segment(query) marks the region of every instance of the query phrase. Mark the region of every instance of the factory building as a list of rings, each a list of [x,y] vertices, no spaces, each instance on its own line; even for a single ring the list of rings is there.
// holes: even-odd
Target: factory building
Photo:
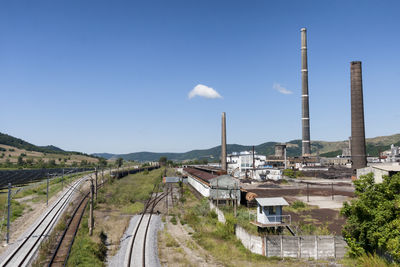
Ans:
[[[244,179],[249,178],[262,181],[269,179],[277,180],[281,179],[282,171],[273,167],[273,165],[268,164],[268,158],[264,155],[260,155],[255,152],[251,151],[244,151],[239,153],[235,152],[227,156],[228,167],[228,171],[233,176],[237,178]],[[276,160],[276,162],[282,163],[282,160]]]
[[[188,183],[199,193],[203,196],[209,198],[214,201],[220,204],[232,203],[234,201],[240,203],[241,195],[239,181],[231,176],[227,175],[218,175],[222,170],[217,171],[209,169],[204,166],[195,166],[193,167],[188,167],[183,169],[183,173],[188,176]]]
[[[400,147],[393,144],[392,144],[389,150],[385,151],[381,153],[380,158],[381,158],[383,162],[400,162]]]
[[[370,164],[372,165],[363,168],[357,169],[357,178],[360,178],[361,175],[365,175],[373,172],[375,184],[376,183],[382,183],[383,179],[384,176],[388,176],[390,177],[395,174],[400,172],[400,165],[398,164]]]

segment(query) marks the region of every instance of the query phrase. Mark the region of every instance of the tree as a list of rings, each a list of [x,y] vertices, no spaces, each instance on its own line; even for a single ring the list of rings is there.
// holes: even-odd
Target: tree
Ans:
[[[20,155],[18,158],[18,163],[17,161],[18,166],[20,166],[24,165],[24,161],[22,156]]]
[[[167,162],[167,157],[163,156],[161,158],[160,156],[159,162],[160,166],[165,166]]]
[[[371,173],[364,176],[354,182],[356,198],[349,203],[345,202],[340,213],[348,219],[342,231],[345,238],[350,248],[350,255],[355,256],[359,256],[365,252],[372,253],[381,251],[389,253],[396,261],[400,261],[400,172],[390,177],[385,177],[381,184],[375,184],[373,174]]]
[[[50,167],[56,167],[57,165],[55,160],[53,159],[51,160],[49,160],[48,165]]]
[[[80,167],[86,167],[88,164],[87,160],[81,160],[80,165]]]
[[[121,167],[123,163],[123,159],[121,157],[117,159],[116,162],[117,167]]]
[[[98,161],[99,166],[102,167],[106,167],[107,165],[107,160],[103,158],[99,158]]]

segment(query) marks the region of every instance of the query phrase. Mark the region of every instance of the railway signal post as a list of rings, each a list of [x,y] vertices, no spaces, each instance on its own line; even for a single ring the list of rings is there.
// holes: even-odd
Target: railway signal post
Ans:
[[[95,188],[94,186],[95,190],[95,196],[97,202],[97,195],[98,187],[97,189],[98,185],[98,171],[96,166],[95,171]]]
[[[49,192],[49,172],[47,175],[47,185],[46,190],[47,200],[46,203],[48,207]]]

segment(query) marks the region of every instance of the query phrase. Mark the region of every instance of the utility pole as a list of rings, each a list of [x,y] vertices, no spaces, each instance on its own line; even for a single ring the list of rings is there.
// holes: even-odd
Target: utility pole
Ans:
[[[97,202],[97,194],[98,188],[97,190],[98,184],[98,174],[97,167],[95,167],[95,197]]]
[[[234,217],[238,216],[237,215],[237,195],[236,184],[235,182],[234,189],[234,193],[235,197],[234,202]]]
[[[7,225],[7,233],[6,240],[7,244],[9,243],[9,239],[10,225],[11,208],[11,183],[8,183],[8,208]]]
[[[46,203],[48,207],[49,192],[49,173],[47,173],[47,187],[46,192],[47,198],[47,202]]]
[[[62,169],[62,176],[61,180],[62,184],[62,190],[63,190],[64,176],[64,169]]]
[[[307,202],[309,202],[309,183],[307,183]]]
[[[218,188],[219,190],[218,183],[218,178],[217,181],[217,185],[216,196],[217,202],[216,200],[217,208],[218,208],[219,201],[218,198]]]
[[[166,201],[167,215],[169,215],[168,200],[168,194],[166,197]],[[166,182],[165,188],[165,192],[168,193],[168,189],[167,184]]]
[[[332,200],[334,200],[334,193],[333,182],[331,185],[331,188]]]
[[[104,183],[104,168],[102,168],[102,183]]]
[[[93,215],[94,197],[94,188],[93,179],[91,176],[90,183],[91,181],[90,190],[90,206],[89,223],[89,235],[92,236],[93,232],[94,220]]]

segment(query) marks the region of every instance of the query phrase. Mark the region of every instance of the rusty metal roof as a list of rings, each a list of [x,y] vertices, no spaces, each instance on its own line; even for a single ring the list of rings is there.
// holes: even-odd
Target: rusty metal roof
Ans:
[[[201,171],[201,170],[189,167],[188,168],[184,168],[184,171],[208,183],[210,182],[210,180],[218,176],[205,171]]]

